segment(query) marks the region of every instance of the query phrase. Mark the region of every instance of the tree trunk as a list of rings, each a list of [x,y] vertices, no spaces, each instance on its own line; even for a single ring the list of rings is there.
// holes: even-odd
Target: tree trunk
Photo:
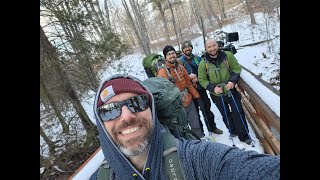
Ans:
[[[106,14],[106,16],[107,26],[111,28],[111,24],[109,12],[108,3],[110,1],[106,0],[104,2],[104,6]]]
[[[99,81],[96,75],[93,70],[92,65],[90,62],[91,59],[89,53],[88,55],[87,49],[83,43],[85,43],[86,42],[80,31],[77,23],[71,20],[70,21],[70,27],[72,27],[71,30],[73,34],[73,41],[71,41],[73,45],[77,51],[76,55],[78,56],[78,60],[80,61],[80,65],[82,65],[84,71],[87,76],[88,79],[91,86],[90,86],[93,91],[97,90],[97,89],[99,85]],[[68,3],[65,1],[66,8],[65,12],[66,12],[71,15],[72,13],[71,9]]]
[[[222,18],[223,19],[225,19],[227,17],[225,11],[224,0],[217,0],[220,1],[219,6],[219,8],[222,10],[220,10]]]
[[[40,134],[41,136],[44,140],[48,146],[49,151],[50,155],[54,155],[56,151],[55,150],[56,146],[54,142],[50,140],[50,138],[46,135],[41,126],[40,127]]]
[[[278,20],[280,21],[280,13],[279,6],[276,7]]]
[[[147,29],[145,24],[144,19],[142,16],[139,5],[135,0],[129,0],[131,6],[133,11],[133,13],[135,16],[136,21],[137,25],[137,28],[142,40],[143,45],[145,46],[146,52],[148,54],[152,53],[151,52],[150,45],[150,40],[148,36]]]
[[[214,22],[213,22],[211,17],[212,17],[211,13],[209,7],[210,9],[210,2],[206,3],[206,2],[205,0],[201,0],[201,6],[202,8],[200,9],[204,9],[204,11],[206,15],[206,16],[208,19],[210,23],[210,26],[213,27],[214,27]]]
[[[180,44],[179,40],[178,33],[176,25],[175,18],[171,3],[170,4],[170,0],[167,0],[167,1],[169,5],[170,10],[172,15],[172,19],[174,27],[174,29],[177,41],[177,44],[179,48],[177,49],[182,50],[180,48]]]
[[[245,1],[249,15],[250,15],[251,24],[254,25],[256,24],[256,21],[254,15],[254,11],[252,7],[252,1],[250,0],[245,0]]]
[[[165,35],[166,38],[169,42],[170,40],[170,36],[168,28],[168,24],[166,19],[165,17],[165,13],[162,7],[162,5],[160,1],[153,1],[156,3],[156,7],[157,6],[161,17],[164,25]]]
[[[193,0],[190,0],[190,5],[196,21],[198,26],[201,31],[203,31],[202,29],[200,17],[201,17],[200,10],[199,10],[197,5],[197,1]]]
[[[122,18],[120,18],[119,13],[117,10],[115,13],[116,17],[121,24],[123,24],[123,26],[121,26],[123,34],[126,34],[124,35],[128,36],[129,39],[133,46],[134,47],[136,46],[136,42],[135,42],[133,37],[131,36],[132,32],[131,34],[130,32],[126,26],[126,25]]]
[[[98,36],[101,40],[105,38],[104,37],[102,33],[96,24],[97,23],[91,23],[91,24],[93,28],[97,34]],[[95,22],[94,18],[93,20],[93,15],[92,15],[90,10],[88,6],[86,1],[83,2],[82,0],[82,3],[88,13],[91,20],[91,22]]]
[[[61,26],[61,27],[67,36],[66,36],[68,40],[69,41],[75,56],[78,61],[76,64],[81,67],[79,69],[84,71],[80,74],[83,79],[82,83],[89,88],[94,91],[97,89],[99,82],[98,78],[94,72],[91,64],[90,61],[91,59],[89,54],[88,56],[88,50],[84,47],[84,43],[86,43],[86,42],[82,36],[77,23],[78,22],[73,19],[72,18],[72,11],[70,7],[68,2],[64,1],[65,6],[55,6],[51,4],[48,4],[52,12],[58,20]]]
[[[40,86],[42,90],[42,91],[49,101],[49,102],[55,113],[55,114],[59,121],[62,127],[63,133],[65,134],[69,134],[69,127],[67,123],[66,124],[65,120],[61,114],[61,112],[57,106],[54,100],[54,98],[50,93],[45,84],[41,76],[40,77]]]
[[[222,28],[222,23],[218,15],[216,14],[212,4],[210,2],[208,3],[209,13],[210,11],[212,15],[217,22],[220,29]]]
[[[139,32],[139,31],[136,26],[133,18],[131,14],[127,4],[125,0],[122,0],[122,3],[126,11],[127,16],[133,28],[139,42],[139,45],[142,50],[144,54],[148,54],[148,50],[144,43],[142,38]]]
[[[77,95],[70,82],[69,83],[69,79],[60,66],[61,66],[55,47],[50,43],[41,26],[40,27],[40,60],[42,59],[46,59],[46,58],[51,62],[53,67],[57,70],[57,74],[58,78],[62,83],[64,86],[64,90],[66,91],[70,98],[71,102],[73,105],[80,119],[83,126],[87,133],[87,137],[86,142],[85,144],[89,144],[92,141],[96,134],[96,127],[92,122],[86,112],[82,106],[78,96]]]

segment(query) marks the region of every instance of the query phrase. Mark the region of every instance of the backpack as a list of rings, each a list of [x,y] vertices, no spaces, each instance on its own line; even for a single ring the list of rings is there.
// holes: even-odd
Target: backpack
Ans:
[[[187,122],[185,110],[182,103],[180,90],[171,82],[167,79],[162,77],[154,77],[144,80],[143,82],[151,92],[154,98],[156,112],[159,122],[170,130],[171,134],[172,134],[177,138],[181,137],[187,139],[200,139],[198,135],[195,132],[188,128],[188,122]]]
[[[151,77],[156,77],[156,73],[158,69],[162,67],[165,62],[165,60],[163,56],[159,54],[156,53],[152,53],[143,58],[143,62],[142,63],[146,73],[149,79]]]

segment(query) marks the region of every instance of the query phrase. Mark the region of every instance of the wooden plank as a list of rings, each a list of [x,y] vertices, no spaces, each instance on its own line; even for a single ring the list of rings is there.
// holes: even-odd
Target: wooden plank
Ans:
[[[240,77],[240,79],[237,84],[238,84],[238,86],[241,90],[246,92],[249,96],[249,100],[250,102],[257,112],[261,117],[267,125],[268,126],[270,122],[274,128],[280,133],[280,119],[268,106],[255,92],[251,89],[247,83],[245,83]]]
[[[95,149],[95,152],[81,165],[75,172],[72,176],[68,178],[68,180],[72,180],[85,166],[100,150],[101,148],[100,146],[99,149],[98,147],[96,151]]]
[[[258,138],[258,139],[262,139],[263,138],[263,134],[262,132],[257,125],[254,120],[250,112],[249,111],[246,103],[242,103],[244,104],[243,109],[246,115],[246,118],[250,124],[255,133]]]
[[[266,153],[268,154],[275,155],[275,153],[267,141],[263,138],[263,139],[260,140],[260,141],[262,144]]]
[[[275,155],[275,153],[271,147],[265,139],[263,135],[263,133],[259,128],[255,122],[255,121],[251,115],[256,113],[254,109],[242,92],[239,93],[241,93],[244,106],[243,107],[245,114],[246,112],[246,117],[248,121],[251,125],[253,129],[254,130],[257,137],[261,143],[265,152],[265,153]]]
[[[249,108],[247,109],[250,113],[250,114],[258,125],[259,129],[262,131],[264,139],[265,137],[270,144],[272,148],[275,152],[276,154],[280,154],[280,143],[273,135],[273,134],[258,114],[257,115],[255,109],[251,105],[247,99],[246,97],[242,97],[242,99],[245,105],[245,108]],[[268,145],[265,144],[265,147],[268,148]],[[241,91],[241,95],[244,96],[244,95]]]
[[[274,137],[272,133],[268,127],[264,122],[258,115],[256,118],[255,118],[258,125],[262,131],[264,135],[264,136],[270,144],[273,149],[274,150],[276,154],[280,154],[280,142]]]

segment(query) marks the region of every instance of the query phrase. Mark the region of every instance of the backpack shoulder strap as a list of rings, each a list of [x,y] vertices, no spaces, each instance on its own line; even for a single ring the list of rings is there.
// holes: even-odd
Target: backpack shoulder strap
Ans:
[[[207,57],[206,59],[204,55],[203,59],[205,60],[205,66],[207,75],[209,78],[209,63],[207,59]]]
[[[164,65],[159,69],[164,68],[166,71],[170,82],[171,81],[174,85],[175,83],[175,81],[171,74],[168,66]]]
[[[231,73],[231,69],[227,59],[228,53],[227,52],[223,52],[225,53],[225,59],[224,57],[223,61],[229,72],[230,73]]]
[[[178,64],[178,66],[182,73],[182,77],[184,72],[182,68],[183,66],[180,64]]]
[[[97,177],[97,180],[102,180],[111,179],[111,172],[110,174],[111,169],[107,161],[105,159],[100,166],[99,169]]]
[[[168,179],[172,180],[176,180],[185,179],[183,175],[182,169],[178,155],[177,150],[177,143],[173,135],[171,133],[170,134],[168,129],[166,126],[166,131],[162,136],[164,144],[164,153],[163,151],[164,163],[165,171]]]

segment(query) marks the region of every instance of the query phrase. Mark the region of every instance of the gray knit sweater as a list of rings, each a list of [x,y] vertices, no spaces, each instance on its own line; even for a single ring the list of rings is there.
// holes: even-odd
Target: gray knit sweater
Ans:
[[[178,152],[186,179],[195,180],[201,179],[220,180],[254,180],[275,180],[280,179],[280,156],[269,155],[257,153],[256,151],[248,151],[218,143],[207,142],[180,140],[179,145]]]

